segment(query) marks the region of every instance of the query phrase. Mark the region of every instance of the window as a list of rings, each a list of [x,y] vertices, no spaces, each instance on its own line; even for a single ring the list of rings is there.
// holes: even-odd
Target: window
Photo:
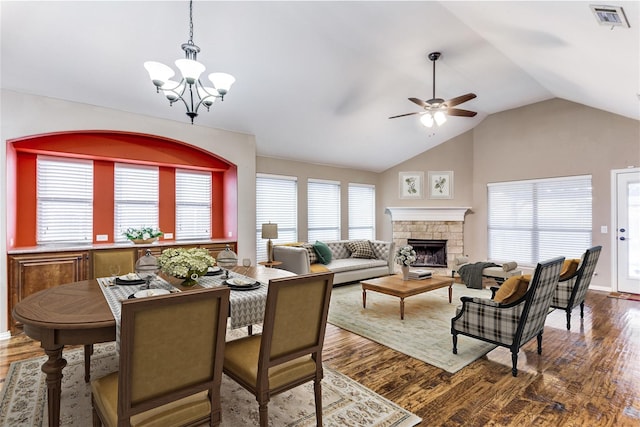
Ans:
[[[115,201],[114,226],[114,241],[118,242],[127,241],[123,233],[127,228],[158,227],[158,220],[159,176],[158,167],[153,167],[116,163],[114,169],[114,195]]]
[[[37,235],[36,240],[38,244],[63,243],[91,243],[93,231],[93,161],[37,156]]]
[[[521,264],[532,266],[541,261],[558,256],[569,258],[579,258],[592,243],[592,193],[591,176],[581,176],[488,184],[488,251],[489,259],[503,261],[516,261]]]
[[[339,240],[341,235],[340,230],[340,186],[339,182],[332,181],[314,180],[308,180],[308,242],[314,242],[317,240]]]
[[[349,239],[366,239],[371,240],[375,239],[375,185],[356,184],[350,183],[348,188],[349,218]]]
[[[210,172],[191,171],[183,170],[176,170],[175,177],[176,185],[175,189],[176,203],[176,223],[175,236],[176,240],[211,239],[212,197],[212,177]]]
[[[297,179],[292,177],[258,174],[256,180],[256,260],[261,261],[267,261],[266,241],[261,236],[263,223],[273,223],[278,225],[278,239],[271,241],[275,243],[295,242],[298,238],[297,227]]]

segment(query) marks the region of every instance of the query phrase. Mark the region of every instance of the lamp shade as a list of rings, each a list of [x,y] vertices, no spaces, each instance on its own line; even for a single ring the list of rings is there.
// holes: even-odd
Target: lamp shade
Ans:
[[[265,239],[277,239],[278,237],[278,233],[277,224],[267,223],[269,224],[262,224],[262,238]]]
[[[212,73],[208,76],[210,80],[220,95],[224,96],[229,90],[231,86],[235,81],[234,77],[226,73],[216,72],[218,73]]]
[[[164,64],[158,62],[152,61],[148,61],[144,63],[144,66],[148,72],[150,77],[152,81],[155,86],[160,87],[164,85],[169,79],[175,75],[175,72],[169,67]]]
[[[197,61],[189,59],[179,59],[174,62],[181,72],[183,77],[187,82],[189,84],[194,84],[199,79],[201,74],[205,71],[205,66]]]
[[[434,114],[434,118],[438,126],[440,126],[446,122],[447,120],[445,113],[442,111],[438,111]]]

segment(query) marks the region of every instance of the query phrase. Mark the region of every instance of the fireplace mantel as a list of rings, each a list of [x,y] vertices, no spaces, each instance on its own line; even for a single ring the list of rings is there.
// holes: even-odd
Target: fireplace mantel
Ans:
[[[468,207],[385,207],[385,213],[389,213],[393,221],[463,221],[466,212],[472,208]]]

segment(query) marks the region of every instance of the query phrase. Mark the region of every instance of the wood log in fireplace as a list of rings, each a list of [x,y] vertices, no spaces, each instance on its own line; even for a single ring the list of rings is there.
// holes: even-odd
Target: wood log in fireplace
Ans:
[[[417,267],[447,267],[447,240],[408,239],[408,245],[411,245],[416,252],[416,261],[410,265]]]

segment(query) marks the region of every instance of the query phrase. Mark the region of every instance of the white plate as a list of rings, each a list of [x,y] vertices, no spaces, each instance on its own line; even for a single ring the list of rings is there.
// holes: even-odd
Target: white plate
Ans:
[[[134,295],[135,298],[142,298],[152,296],[163,295],[171,293],[168,290],[164,289],[144,289],[146,290],[141,290],[136,292]]]
[[[119,277],[120,280],[129,281],[136,280],[140,280],[139,276],[135,273],[129,273],[127,274]]]
[[[239,278],[233,278],[229,280],[229,284],[230,283],[236,286],[249,286],[256,282],[255,281]]]
[[[221,268],[216,266],[214,267],[210,267],[208,268],[208,272],[217,272],[221,270]]]

